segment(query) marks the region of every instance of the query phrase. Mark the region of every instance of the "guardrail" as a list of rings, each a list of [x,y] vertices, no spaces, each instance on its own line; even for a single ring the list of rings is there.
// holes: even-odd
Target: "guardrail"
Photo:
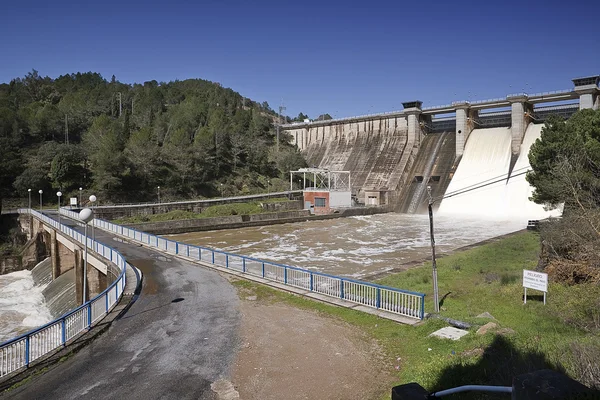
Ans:
[[[84,235],[36,211],[28,209],[19,209],[20,214],[30,214],[80,243],[96,250],[104,258],[116,264],[121,270],[119,277],[105,290],[93,299],[47,324],[13,339],[0,344],[0,378],[28,366],[34,361],[55,350],[66,345],[69,341],[98,321],[107,314],[117,304],[123,293],[126,283],[126,262],[124,257],[116,250],[95,241],[88,237],[87,244]]]
[[[408,317],[420,319],[424,319],[424,300],[425,294],[403,290],[336,276],[234,254],[223,251],[174,241],[98,219],[94,219],[93,224],[98,228],[127,237],[150,246],[172,254],[188,257],[197,260],[282,284],[306,290],[315,293],[344,300]],[[64,215],[72,217],[73,212],[61,209]]]

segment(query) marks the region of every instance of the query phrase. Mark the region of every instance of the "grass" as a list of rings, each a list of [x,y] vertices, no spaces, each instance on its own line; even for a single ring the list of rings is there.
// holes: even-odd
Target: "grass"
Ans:
[[[266,212],[261,206],[261,203],[273,203],[286,201],[290,201],[284,197],[280,199],[271,199],[263,201],[240,203],[234,203],[210,206],[206,208],[200,213],[181,210],[176,210],[165,213],[149,215],[141,215],[123,218],[114,220],[115,223],[122,224],[126,224],[150,222],[159,222],[177,220],[206,218],[239,215],[248,215]]]
[[[469,334],[457,342],[427,336],[432,332],[448,324],[442,320],[431,318],[414,327],[400,325],[365,313],[315,302],[245,281],[238,281],[234,285],[252,292],[264,301],[283,301],[297,307],[311,309],[341,319],[358,327],[381,344],[386,356],[382,367],[396,375],[396,384],[417,382],[429,390],[438,390],[466,384],[510,385],[513,375],[545,368],[558,369],[577,379],[577,360],[573,358],[571,348],[574,343],[590,343],[597,347],[600,343],[597,332],[600,327],[600,287],[587,285],[570,287],[555,283],[550,283],[547,306],[542,304],[541,297],[530,297],[526,305],[523,304],[521,279],[522,269],[536,269],[540,238],[533,232],[521,232],[493,243],[453,254],[438,260],[438,278],[440,291],[442,316],[468,322],[474,325]],[[431,264],[386,277],[377,283],[426,293],[426,311],[433,312],[431,278]],[[477,327],[491,321],[476,316],[486,311],[492,314],[502,334],[493,332],[482,335],[475,334]]]

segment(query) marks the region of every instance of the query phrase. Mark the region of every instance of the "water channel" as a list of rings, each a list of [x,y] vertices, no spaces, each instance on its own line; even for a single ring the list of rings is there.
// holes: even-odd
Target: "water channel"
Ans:
[[[173,235],[168,237],[186,243],[221,249],[234,253],[337,275],[359,278],[398,268],[409,262],[431,256],[428,215],[391,214],[363,216],[289,224],[245,228],[232,230],[198,232]],[[487,239],[523,229],[528,221],[520,220],[496,220],[468,219],[445,216],[435,216],[435,235],[438,254]]]

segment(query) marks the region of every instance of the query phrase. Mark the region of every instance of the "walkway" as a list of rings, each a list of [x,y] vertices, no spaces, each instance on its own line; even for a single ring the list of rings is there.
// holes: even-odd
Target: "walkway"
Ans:
[[[201,268],[187,261],[169,257],[149,249],[115,240],[111,235],[96,228],[96,239],[120,251],[130,263],[140,269],[144,275],[143,288],[140,297],[122,317],[114,322],[108,331],[78,353],[42,375],[0,397],[15,399],[63,399],[86,398],[119,399],[215,399],[215,395],[210,384],[223,378],[227,380],[238,345],[237,331],[240,319],[238,297],[234,288],[216,272]]]

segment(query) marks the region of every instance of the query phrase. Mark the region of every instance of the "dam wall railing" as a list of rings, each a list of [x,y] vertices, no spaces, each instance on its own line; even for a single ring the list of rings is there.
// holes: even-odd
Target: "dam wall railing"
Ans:
[[[34,361],[66,345],[73,339],[104,317],[117,304],[123,293],[126,283],[126,260],[119,252],[88,237],[87,242],[84,235],[69,227],[36,211],[29,209],[19,209],[20,214],[29,214],[79,243],[89,248],[94,249],[106,259],[117,265],[121,272],[117,279],[104,291],[84,304],[49,323],[6,342],[0,344],[0,378],[26,368]]]
[[[219,250],[182,243],[139,231],[98,219],[94,219],[93,223],[96,227],[134,240],[168,253],[194,259],[198,261],[229,269],[244,275],[249,275],[326,296],[362,305],[371,308],[381,310],[415,319],[424,319],[424,294],[336,276],[234,254]],[[77,219],[77,213],[61,208],[61,214],[71,218]]]

